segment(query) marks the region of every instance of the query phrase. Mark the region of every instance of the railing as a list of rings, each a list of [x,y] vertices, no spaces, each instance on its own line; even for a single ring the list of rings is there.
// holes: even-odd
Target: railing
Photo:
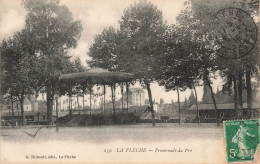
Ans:
[[[108,115],[114,114],[114,112],[112,108],[109,108],[104,110],[101,108],[102,109],[98,108],[100,109],[95,109],[89,110],[91,109],[79,110],[71,110],[71,113],[74,114],[79,114],[94,115],[99,115],[103,114]],[[123,109],[117,108],[115,110],[115,114],[122,114],[120,113],[127,114],[128,112],[128,110],[126,108],[122,110]]]

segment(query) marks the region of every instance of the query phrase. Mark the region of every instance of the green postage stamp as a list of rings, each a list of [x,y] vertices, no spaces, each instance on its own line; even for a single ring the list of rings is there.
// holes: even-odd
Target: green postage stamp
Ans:
[[[226,147],[227,159],[228,163],[235,162],[240,162],[253,161],[257,160],[255,156],[257,149],[257,148],[259,141],[259,120],[257,119],[254,119],[250,120],[245,120],[225,121],[224,123],[226,142]]]

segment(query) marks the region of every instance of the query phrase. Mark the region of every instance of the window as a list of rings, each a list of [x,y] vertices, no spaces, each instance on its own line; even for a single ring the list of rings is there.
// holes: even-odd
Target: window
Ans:
[[[45,115],[43,115],[43,120],[45,120]]]

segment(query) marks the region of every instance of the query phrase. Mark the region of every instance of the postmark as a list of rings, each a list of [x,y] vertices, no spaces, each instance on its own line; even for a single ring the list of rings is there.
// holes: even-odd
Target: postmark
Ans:
[[[226,145],[226,150],[227,160],[229,163],[234,162],[240,162],[255,161],[257,160],[255,155],[257,150],[257,147],[259,143],[259,120],[257,119],[253,119],[251,120],[245,120],[225,121],[224,124],[225,131]]]
[[[249,54],[249,52],[253,49],[256,44],[257,38],[257,27],[253,19],[250,14],[243,10],[238,8],[226,8],[219,11],[215,14],[214,27],[214,40],[217,46],[217,55],[221,56],[222,57],[230,59],[237,59]]]

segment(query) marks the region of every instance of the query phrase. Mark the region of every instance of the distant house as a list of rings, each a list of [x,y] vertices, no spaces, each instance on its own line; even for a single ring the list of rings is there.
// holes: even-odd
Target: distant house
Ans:
[[[128,105],[131,106],[144,106],[145,104],[145,100],[144,96],[145,92],[144,93],[143,89],[139,88],[129,88],[128,95]],[[123,95],[124,101],[124,107],[126,107],[126,102],[127,98],[126,91]]]
[[[47,113],[45,112],[26,111],[25,113],[24,111],[25,121],[26,119],[26,124],[47,124]],[[9,122],[11,122],[13,117],[12,114],[13,113],[1,113],[1,117],[2,121]],[[21,124],[17,122],[21,122],[21,113],[17,112],[14,112],[14,119],[16,123],[17,121],[16,125]],[[54,114],[53,117],[53,121],[56,121],[56,118]]]
[[[12,103],[8,101],[3,101],[3,105],[2,103],[1,107],[2,105],[1,112],[7,112],[11,113],[12,107]],[[17,102],[14,102],[13,105],[14,110],[17,110]]]
[[[140,120],[138,121],[143,122],[152,122],[152,116],[151,112],[147,110],[148,108],[147,104],[146,106],[133,106],[129,107],[129,111],[130,113],[134,113],[135,116],[138,116]],[[178,113],[174,112],[173,109],[169,110],[168,109],[162,112],[156,112],[154,113],[156,122],[178,122]]]
[[[224,104],[216,104],[217,105],[217,109],[220,110],[232,110],[236,109],[234,107],[234,103],[226,103]],[[213,111],[215,110],[214,105],[214,104],[198,104],[198,106],[199,110],[204,111]],[[253,102],[252,105],[252,109],[260,109],[260,102]],[[195,110],[197,109],[196,105],[192,105],[190,109],[188,110]],[[247,103],[243,103],[243,108],[246,109],[247,109]]]
[[[128,93],[128,107],[133,106],[147,106],[147,104],[145,104],[145,100],[144,96],[145,92],[140,88],[129,88]],[[121,109],[122,107],[122,98],[118,99],[120,100],[115,101],[115,108],[117,109]],[[127,95],[125,91],[123,94],[123,106],[125,110],[127,107]],[[113,106],[112,101],[106,102],[106,106],[105,104],[106,109],[111,108],[112,110]],[[100,104],[101,108],[103,106],[103,102],[101,102]]]
[[[173,102],[170,104],[159,104],[155,103],[156,106],[157,104],[157,111],[155,114],[155,116],[159,118],[160,120],[164,122],[168,122],[172,121],[174,122],[178,122],[179,118],[179,107],[178,102]],[[185,101],[186,102],[180,102],[180,116],[181,122],[188,122],[194,119],[195,117],[195,115],[193,111],[188,111],[188,109],[189,103]]]
[[[24,111],[38,111],[38,103],[34,97],[30,96],[25,96],[24,102],[23,103],[23,107]],[[12,110],[12,103],[9,101],[4,101],[2,105],[1,113],[2,112],[11,112]],[[13,103],[13,107],[14,111],[17,111],[17,106],[19,111],[20,109],[20,102],[18,101],[14,102]]]
[[[214,109],[214,104],[198,104],[199,114],[200,118],[204,123],[204,120],[210,120],[210,119],[214,121],[216,117],[215,108]],[[217,105],[217,109],[221,118],[229,118],[231,119],[236,117],[236,113],[237,109],[235,109],[234,104],[235,103],[225,103],[223,104],[215,104]],[[260,102],[253,102],[252,104],[252,108],[255,113],[255,115],[259,115],[260,109]],[[197,109],[196,105],[192,105],[189,111],[196,111]],[[244,108],[246,112],[247,110],[247,103],[243,103],[243,110]]]
[[[217,92],[214,95],[217,107],[217,108],[219,112],[220,121],[223,119],[227,118],[232,119],[236,118],[237,109],[235,109],[233,98],[234,95],[231,92],[230,96],[229,94],[225,94],[217,88]],[[204,85],[203,90],[203,94],[202,101],[198,103],[199,115],[201,122],[215,122],[216,118],[216,114],[215,110],[210,91],[209,87]],[[257,90],[253,90],[253,97],[252,108],[254,112],[254,115],[259,115],[260,103],[258,99],[259,98]],[[243,109],[243,115],[246,116],[249,114],[249,111],[247,110],[246,95],[242,95],[243,99]],[[190,113],[191,112],[196,114],[197,108],[196,104],[193,104],[189,109]],[[245,93],[247,92],[242,92]]]
[[[43,123],[47,122],[46,115],[46,109],[45,107],[45,111],[40,111],[39,106],[40,101],[36,101],[36,99],[35,97],[30,95],[26,95],[23,104],[24,114],[27,124],[36,123],[45,124]],[[12,118],[14,118],[14,120],[16,123],[17,126],[21,120],[21,109],[20,102],[18,101],[13,102],[14,115],[12,115],[12,103],[9,101],[7,101],[5,100],[2,106],[3,107],[1,111],[1,117],[2,121],[7,122],[11,122]]]
[[[219,88],[217,88],[217,92],[215,93],[214,94],[215,99],[217,104],[233,103],[234,99],[234,94],[232,93],[226,93],[222,91],[219,90]],[[207,85],[204,85],[203,88],[203,94],[201,104],[212,104],[213,102],[211,94],[210,89]],[[260,97],[259,96],[260,91],[256,88],[255,87],[252,91],[252,95],[253,101],[259,101]],[[243,103],[246,103],[247,101],[247,94],[246,96],[247,91],[245,90],[243,90],[242,95],[242,99]]]
[[[24,100],[24,111],[32,111],[32,107],[31,103],[28,99],[27,96]]]

